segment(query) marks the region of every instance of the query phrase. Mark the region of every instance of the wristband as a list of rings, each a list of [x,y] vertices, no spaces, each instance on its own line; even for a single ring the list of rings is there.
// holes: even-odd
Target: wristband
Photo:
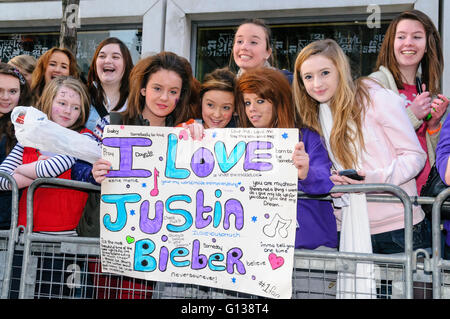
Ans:
[[[440,123],[439,127],[437,129],[433,130],[431,130],[427,129],[428,134],[431,135],[435,134],[435,133],[439,132],[442,127],[442,123]]]

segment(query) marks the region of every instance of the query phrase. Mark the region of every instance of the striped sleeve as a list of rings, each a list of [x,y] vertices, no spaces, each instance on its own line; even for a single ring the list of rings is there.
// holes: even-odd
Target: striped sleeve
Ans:
[[[72,167],[75,162],[75,158],[71,156],[65,155],[57,155],[48,159],[39,161],[36,164],[36,174],[38,178],[47,178],[56,177],[68,170]]]
[[[66,171],[72,168],[76,160],[77,159],[73,157],[68,155],[56,155],[46,160],[38,161],[36,165],[36,174],[38,178],[49,178],[56,177],[60,175]],[[95,140],[95,137],[89,132],[81,133]]]
[[[17,143],[13,149],[8,155],[5,159],[0,165],[0,171],[8,173],[9,175],[13,174],[15,169],[22,164],[23,153],[24,149],[23,146],[18,143]],[[5,178],[0,177],[0,190],[10,190],[10,185],[9,181]]]
[[[103,136],[103,131],[105,127],[106,126],[110,124],[110,117],[111,116],[107,115],[106,116],[97,120],[96,126],[93,132],[93,135],[97,142],[101,143]]]

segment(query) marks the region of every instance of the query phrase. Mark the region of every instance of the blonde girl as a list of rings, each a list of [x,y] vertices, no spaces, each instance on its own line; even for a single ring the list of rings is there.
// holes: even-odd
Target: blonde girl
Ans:
[[[320,133],[326,142],[328,153],[336,170],[355,169],[366,179],[362,182],[335,174],[330,178],[336,185],[363,183],[388,183],[400,186],[411,196],[417,196],[415,177],[424,166],[426,156],[408,119],[402,99],[391,91],[383,88],[373,81],[359,79],[356,83],[352,80],[349,62],[343,51],[334,40],[327,39],[311,43],[300,52],[296,60],[293,87],[294,99],[297,109],[304,124]],[[364,201],[357,201],[360,207],[367,205],[369,227],[365,231],[370,232],[373,252],[382,253],[394,253],[404,251],[404,207],[400,204],[366,202],[364,197]],[[413,206],[413,223],[418,231],[414,241],[414,249],[430,246],[429,226],[424,219],[424,213],[420,207]],[[344,213],[353,207],[350,203],[342,203],[343,209],[334,210],[339,230],[342,226]]]

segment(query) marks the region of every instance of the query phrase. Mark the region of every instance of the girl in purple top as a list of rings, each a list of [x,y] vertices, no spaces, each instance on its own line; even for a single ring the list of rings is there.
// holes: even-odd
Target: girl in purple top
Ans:
[[[450,121],[449,117],[447,117],[442,127],[439,141],[436,148],[436,167],[442,180],[444,181],[446,185],[450,185],[450,169],[447,168],[450,166]]]
[[[242,97],[238,99],[237,108],[241,127],[272,128],[293,128],[300,127],[300,119],[292,102],[292,95],[289,83],[283,74],[277,70],[266,68],[260,68],[247,71],[240,76],[237,84],[238,90],[242,93]],[[293,156],[293,163],[298,169],[298,189],[306,193],[315,195],[328,193],[334,185],[329,178],[331,165],[327,152],[318,133],[305,127],[300,129],[300,141],[296,146]],[[299,199],[297,203],[297,219],[298,225],[296,233],[295,248],[315,249],[321,246],[332,248],[337,248],[337,231],[336,222],[330,202],[311,199]]]
[[[445,120],[440,133],[440,138],[436,148],[436,160],[435,164],[441,178],[444,183],[448,186],[450,185],[450,168],[449,170],[450,162],[450,120],[448,116]],[[450,220],[444,220],[442,221],[446,236],[445,243],[443,251],[443,255],[444,259],[450,259]]]

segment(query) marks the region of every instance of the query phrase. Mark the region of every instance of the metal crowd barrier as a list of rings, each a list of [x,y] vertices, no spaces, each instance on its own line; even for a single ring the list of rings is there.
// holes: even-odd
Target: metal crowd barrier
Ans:
[[[15,179],[10,175],[4,172],[0,172],[0,177],[5,178],[11,183],[11,199],[12,203],[11,208],[11,225],[9,230],[0,230],[0,288],[1,294],[0,298],[4,299],[8,298],[10,289],[13,265],[13,256],[15,248],[15,244],[17,241],[17,226],[18,210],[19,190]]]
[[[372,265],[375,269],[376,288],[376,295],[369,293],[365,295],[358,294],[357,289],[354,296],[360,298],[403,298],[412,299],[413,295],[413,267],[412,232],[412,202],[409,196],[404,190],[397,186],[388,184],[362,184],[360,185],[345,185],[333,187],[331,193],[343,193],[362,192],[366,194],[368,201],[383,202],[401,202],[404,208],[405,232],[405,249],[404,253],[398,254],[370,254],[343,252],[338,251],[326,252],[315,250],[296,250],[295,255],[295,261],[296,267],[302,267],[306,273],[312,269],[322,274],[324,279],[327,273],[350,273],[356,276],[357,269],[355,265],[360,264]],[[306,297],[321,298],[321,294],[302,291],[302,295]],[[385,195],[373,196],[367,193],[389,193],[395,197],[389,197]],[[309,195],[299,192],[299,198],[308,199]],[[328,196],[323,200],[329,200],[332,198]],[[336,291],[336,293],[343,293],[346,291]],[[362,277],[355,277],[358,279],[366,279]],[[294,290],[298,287],[294,286]]]
[[[23,259],[19,293],[18,297],[22,299],[59,298],[125,299],[154,298],[260,298],[252,295],[195,285],[153,282],[105,273],[101,273],[99,238],[57,236],[33,232],[33,195],[38,187],[65,187],[91,191],[100,191],[100,187],[76,181],[49,178],[36,180],[30,185],[27,200],[27,226],[19,244],[23,244]],[[336,251],[306,250],[296,250],[293,275],[293,298],[336,298],[336,278],[338,273],[355,273],[356,265],[364,263],[374,265],[376,274],[376,295],[365,296],[371,298],[413,298],[414,283],[420,281],[432,281],[416,275],[422,270],[429,271],[431,262],[439,267],[433,267],[433,286],[434,298],[440,298],[434,287],[437,283],[436,275],[440,269],[450,265],[441,259],[433,238],[433,260],[424,251],[414,252],[412,248],[412,203],[432,203],[433,199],[410,198],[400,187],[386,184],[355,185],[335,186],[331,191],[338,193],[365,192],[369,201],[394,202],[403,204],[405,216],[405,252],[394,255],[350,253]],[[2,291],[2,298],[8,295],[9,286],[4,284]],[[9,241],[8,251],[13,250],[17,241]],[[9,238],[17,238],[16,230],[12,228]],[[299,198],[305,199],[309,196],[299,191]],[[424,261],[417,261],[418,254],[424,254]],[[439,199],[445,200],[444,195],[436,198],[436,206]],[[330,200],[330,196],[323,196],[322,200]],[[373,195],[381,191],[383,195]]]

